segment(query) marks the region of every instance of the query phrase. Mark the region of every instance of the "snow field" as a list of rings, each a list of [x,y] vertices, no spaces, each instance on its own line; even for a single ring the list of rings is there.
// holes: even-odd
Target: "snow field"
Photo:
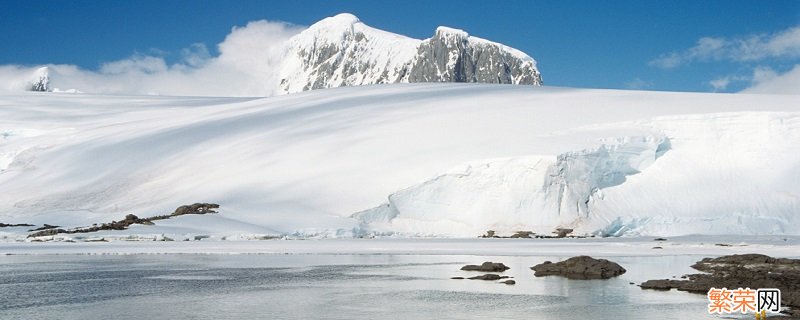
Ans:
[[[547,233],[556,227],[573,227],[580,233],[607,235],[754,234],[798,234],[800,159],[794,149],[800,142],[800,100],[797,96],[675,93],[465,84],[406,84],[329,89],[262,99],[232,98],[198,98],[29,93],[0,96],[0,223],[50,223],[72,228],[120,219],[129,213],[146,216],[169,213],[178,206],[196,202],[214,202],[222,205],[219,216],[184,218],[125,231],[143,234],[199,234],[229,237],[264,234],[284,234],[341,237],[389,233],[401,235],[475,236],[490,228],[505,232],[528,230]]]

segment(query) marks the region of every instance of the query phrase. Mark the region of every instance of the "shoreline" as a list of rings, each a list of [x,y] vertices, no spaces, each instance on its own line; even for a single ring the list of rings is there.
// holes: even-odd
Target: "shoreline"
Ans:
[[[355,254],[408,255],[467,255],[516,256],[565,256],[586,255],[612,257],[637,256],[663,256],[682,255],[715,256],[749,253],[758,253],[778,257],[800,257],[800,237],[792,236],[684,236],[669,238],[664,241],[654,241],[655,237],[625,238],[545,239],[508,239],[394,238],[361,239],[345,238],[283,240],[285,239],[232,241],[122,241],[100,242],[12,242],[0,243],[0,256],[19,255],[105,255],[158,254]]]

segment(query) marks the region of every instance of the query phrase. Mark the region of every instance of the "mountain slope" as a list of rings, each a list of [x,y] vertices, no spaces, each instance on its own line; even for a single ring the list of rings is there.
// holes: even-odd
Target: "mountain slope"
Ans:
[[[542,81],[535,60],[518,50],[496,43],[470,36],[464,31],[442,27],[438,28],[433,37],[425,40],[416,40],[369,27],[351,14],[342,14],[320,21],[289,40],[280,73],[280,88],[285,94],[315,89],[371,84],[427,82],[467,82],[541,85]]]
[[[575,227],[578,232],[616,235],[741,234],[798,234],[800,223],[800,155],[793,150],[800,144],[800,100],[797,96],[676,93],[461,84],[404,84],[322,90],[262,99],[145,97],[30,93],[0,97],[0,223],[47,223],[70,227],[121,219],[128,213],[145,216],[169,213],[180,205],[197,202],[220,203],[220,215],[187,217],[134,228],[127,233],[211,234],[221,236],[274,233],[345,236],[389,232],[410,235],[476,236],[488,229],[550,231],[559,226]]]

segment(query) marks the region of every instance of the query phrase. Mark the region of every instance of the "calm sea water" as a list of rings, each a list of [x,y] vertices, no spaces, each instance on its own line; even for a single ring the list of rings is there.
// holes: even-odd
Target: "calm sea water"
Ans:
[[[73,256],[0,256],[0,319],[379,319],[705,319],[706,297],[682,292],[665,292],[642,290],[629,282],[639,283],[647,279],[664,278],[691,272],[688,266],[700,258],[696,256],[639,257],[611,257],[629,271],[625,275],[609,280],[570,280],[557,277],[535,278],[529,267],[546,260],[559,261],[556,257],[397,255],[157,255]],[[469,276],[477,274],[458,270],[463,265],[480,263],[484,261],[503,262],[512,268],[503,274],[514,277],[518,284],[510,286],[490,281],[448,279],[454,276]]]

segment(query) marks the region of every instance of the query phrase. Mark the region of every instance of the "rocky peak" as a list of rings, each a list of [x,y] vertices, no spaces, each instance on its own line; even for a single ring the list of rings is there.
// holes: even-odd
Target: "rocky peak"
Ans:
[[[344,13],[321,20],[289,40],[280,72],[280,90],[286,93],[333,87],[389,83],[428,82],[469,82],[541,85],[542,81],[534,59],[518,50],[493,42],[470,36],[466,31],[445,27],[438,27],[431,39],[419,40],[369,27],[352,14]]]
[[[425,40],[419,45],[415,59],[407,78],[408,82],[467,82],[534,85],[542,85],[542,80],[535,61],[529,56],[518,50],[494,42],[471,36],[465,31],[446,27],[439,27],[432,38]]]
[[[30,84],[27,91],[46,92],[51,91],[50,85],[49,68],[47,67],[41,67],[35,71],[32,75]]]

